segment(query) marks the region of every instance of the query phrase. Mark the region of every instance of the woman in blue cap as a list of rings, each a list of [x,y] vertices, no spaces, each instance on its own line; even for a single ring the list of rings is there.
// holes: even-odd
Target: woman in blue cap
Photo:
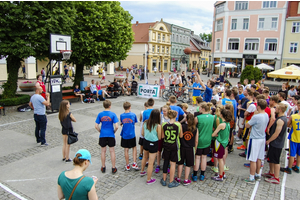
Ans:
[[[91,159],[91,155],[89,151],[85,149],[80,149],[75,155],[73,162],[74,168],[69,171],[63,171],[60,175],[58,179],[58,198],[61,199],[84,200],[98,200],[98,195],[97,197],[95,186],[98,180],[98,177],[85,177],[82,172],[85,171],[90,164],[92,164]]]

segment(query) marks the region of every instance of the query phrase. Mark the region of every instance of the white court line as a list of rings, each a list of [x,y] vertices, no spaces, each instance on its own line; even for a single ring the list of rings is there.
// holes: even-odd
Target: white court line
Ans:
[[[255,198],[256,193],[258,189],[259,183],[259,181],[256,181],[255,186],[252,193],[250,200],[254,200]],[[262,171],[263,167],[261,167],[260,172],[261,175]]]
[[[4,185],[0,183],[0,187],[1,187],[8,192],[16,197],[21,200],[27,200],[27,199],[21,196],[10,189]]]
[[[282,181],[281,190],[281,198],[279,199],[284,200],[285,198],[285,185],[287,177],[287,173],[284,173]],[[285,168],[288,164],[288,161],[287,156],[288,152],[286,152],[285,161]],[[289,148],[289,141],[287,138],[286,143],[287,148]],[[289,134],[288,132],[287,134]]]

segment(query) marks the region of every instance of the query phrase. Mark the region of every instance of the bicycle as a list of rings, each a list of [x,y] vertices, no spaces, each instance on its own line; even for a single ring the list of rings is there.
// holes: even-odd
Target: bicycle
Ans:
[[[190,101],[188,92],[185,91],[189,91],[184,87],[179,87],[177,92],[175,87],[171,88],[169,90],[165,90],[162,95],[165,100],[169,100],[169,97],[173,95],[177,98],[177,100],[182,102],[185,103],[189,103]]]

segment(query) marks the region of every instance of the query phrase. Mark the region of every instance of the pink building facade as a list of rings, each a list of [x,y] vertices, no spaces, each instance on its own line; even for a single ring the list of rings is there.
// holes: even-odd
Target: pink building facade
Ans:
[[[287,2],[283,1],[219,1],[215,3],[212,42],[212,55],[215,66],[219,61],[235,63],[238,67],[232,70],[239,72],[247,65],[256,65],[262,63],[270,65],[277,69],[281,68],[281,65],[285,25],[285,18],[287,7]],[[219,72],[219,68],[215,68],[215,73]],[[225,71],[221,68],[221,72]]]

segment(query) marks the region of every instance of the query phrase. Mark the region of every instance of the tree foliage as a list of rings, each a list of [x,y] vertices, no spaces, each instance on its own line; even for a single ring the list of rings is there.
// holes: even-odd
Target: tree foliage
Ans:
[[[73,52],[70,61],[76,64],[76,72],[74,85],[79,84],[83,77],[83,66],[91,66],[100,62],[104,62],[108,63],[126,59],[127,53],[131,48],[134,40],[131,24],[132,16],[120,6],[120,2],[112,1],[103,1],[89,2],[79,1],[74,3],[77,13],[74,26],[73,27],[74,34],[72,38],[72,48]]]
[[[4,89],[3,94],[3,98],[14,97],[17,87],[18,71],[23,60],[25,58],[32,56],[36,57],[38,59],[43,59],[49,56],[49,43],[50,45],[49,37],[50,33],[68,34],[72,34],[71,26],[73,25],[73,19],[75,16],[75,12],[72,2],[38,1],[10,1],[5,2],[0,2],[0,58],[6,58],[8,70],[9,73],[7,82],[3,86]]]
[[[206,42],[211,42],[212,40],[212,32],[210,33],[206,34],[208,33],[200,33],[200,35],[199,35],[202,40]]]
[[[256,83],[257,81],[262,79],[262,75],[261,70],[256,67],[251,66],[253,65],[249,65],[247,66],[246,66],[244,70],[243,70],[240,78],[240,82],[243,83],[244,79],[248,79],[249,81],[254,79]]]

